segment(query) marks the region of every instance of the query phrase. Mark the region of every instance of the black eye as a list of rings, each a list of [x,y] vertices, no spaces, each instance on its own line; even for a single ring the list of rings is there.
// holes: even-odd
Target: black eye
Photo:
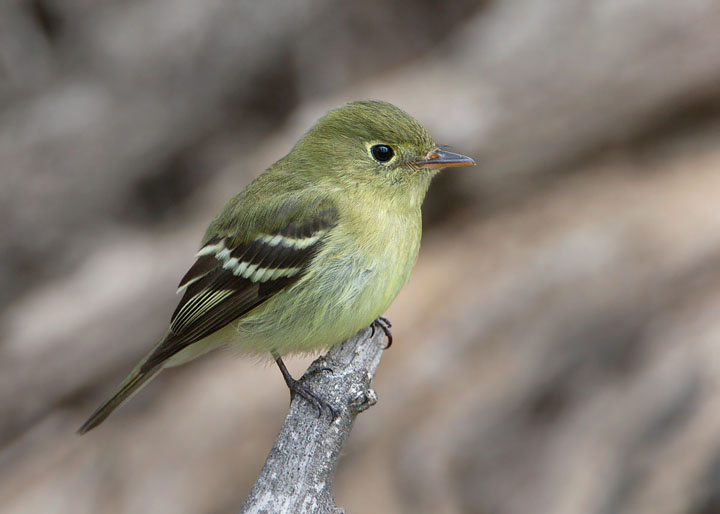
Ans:
[[[394,155],[394,150],[389,146],[381,144],[371,146],[371,151],[372,155],[377,161],[382,162],[386,162],[392,159]]]

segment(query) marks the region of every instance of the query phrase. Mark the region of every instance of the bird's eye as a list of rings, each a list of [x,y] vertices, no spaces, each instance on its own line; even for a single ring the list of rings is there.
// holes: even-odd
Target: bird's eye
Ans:
[[[372,155],[377,161],[382,162],[386,162],[392,159],[394,155],[394,150],[390,146],[382,144],[378,144],[371,147],[371,151]]]

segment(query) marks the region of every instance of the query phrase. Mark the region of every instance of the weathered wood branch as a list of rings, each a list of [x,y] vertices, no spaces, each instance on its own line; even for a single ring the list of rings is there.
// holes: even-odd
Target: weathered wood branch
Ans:
[[[335,410],[337,416],[333,421],[326,410],[320,417],[316,408],[298,396],[294,398],[283,426],[270,452],[259,476],[241,510],[241,514],[260,513],[292,513],[335,514],[345,512],[336,506],[331,491],[335,471],[341,453],[357,415],[376,403],[377,397],[369,385],[380,360],[385,341],[383,331],[369,329],[352,337],[313,362],[301,380],[306,383]]]

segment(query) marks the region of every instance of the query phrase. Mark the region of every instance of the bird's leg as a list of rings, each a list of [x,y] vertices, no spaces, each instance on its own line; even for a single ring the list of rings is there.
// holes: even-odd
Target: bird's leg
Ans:
[[[337,414],[333,408],[321,398],[306,384],[300,380],[294,379],[288,370],[278,353],[274,349],[271,353],[282,374],[285,381],[290,391],[291,402],[296,394],[303,398],[318,410],[318,418],[322,415],[323,409],[327,409],[330,413],[333,421],[337,418]]]
[[[387,344],[384,349],[389,349],[393,342],[392,334],[390,329],[392,326],[391,322],[386,318],[380,315],[371,325],[371,339],[375,333],[376,326],[380,328],[384,333],[387,339]]]

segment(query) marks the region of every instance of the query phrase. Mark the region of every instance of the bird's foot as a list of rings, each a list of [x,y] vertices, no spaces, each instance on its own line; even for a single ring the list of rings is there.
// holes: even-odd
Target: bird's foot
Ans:
[[[296,394],[308,402],[318,410],[318,419],[322,416],[324,409],[328,411],[333,421],[337,419],[338,415],[334,408],[328,403],[315,393],[309,385],[301,381],[293,379],[291,383],[288,383],[292,401]]]
[[[391,322],[386,318],[380,315],[371,325],[371,339],[375,333],[376,327],[379,327],[384,333],[387,339],[387,344],[384,349],[390,348],[393,342],[392,334],[390,329],[392,326]]]
[[[330,414],[332,422],[337,419],[338,415],[334,408],[314,392],[310,386],[301,380],[297,380],[292,377],[281,358],[273,354],[276,362],[290,391],[291,403],[297,394],[318,410],[318,419],[322,416],[324,410],[327,410]],[[329,368],[321,368],[315,372],[326,371],[333,371]]]

